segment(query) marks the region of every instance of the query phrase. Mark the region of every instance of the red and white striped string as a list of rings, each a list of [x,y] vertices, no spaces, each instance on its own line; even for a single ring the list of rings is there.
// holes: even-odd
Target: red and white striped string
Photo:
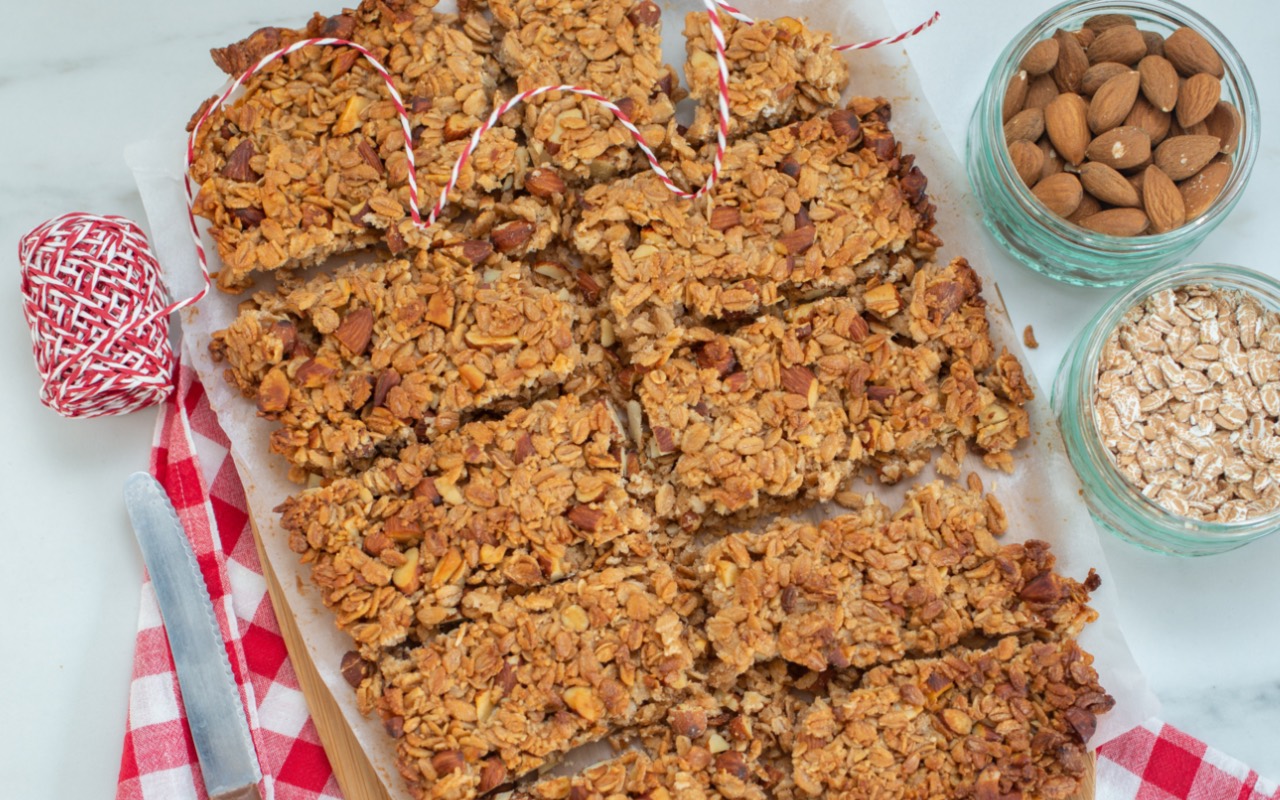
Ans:
[[[425,230],[435,223],[484,135],[512,108],[552,91],[575,94],[601,104],[628,131],[663,184],[679,198],[697,199],[710,191],[719,179],[727,146],[729,123],[729,73],[721,12],[749,25],[755,21],[722,0],[705,0],[718,70],[716,147],[709,175],[703,185],[690,191],[680,187],[667,173],[635,124],[618,105],[589,88],[569,85],[544,86],[518,94],[498,104],[467,141],[427,218],[421,216],[411,125],[406,107],[390,73],[367,48],[348,40],[330,37],[302,40],[268,54],[238,77],[202,111],[192,128],[185,155],[184,186],[190,230],[204,286],[191,297],[168,303],[158,266],[140,229],[126,220],[73,213],[50,221],[26,236],[19,249],[23,268],[24,308],[33,337],[33,351],[43,380],[42,399],[65,416],[82,417],[124,413],[161,401],[168,393],[173,357],[168,340],[168,315],[199,302],[211,288],[207,259],[194,212],[195,190],[190,174],[200,130],[249,78],[290,53],[313,46],[340,46],[355,49],[383,79],[400,122],[408,168],[409,213],[415,225]],[[926,23],[894,36],[834,48],[853,51],[898,42],[923,31],[938,19],[936,12]]]
[[[198,294],[174,306],[179,308],[199,301],[208,290],[209,280],[206,256],[194,213],[194,192],[189,174],[194,159],[198,132],[207,121],[245,81],[272,63],[296,51],[312,46],[344,46],[356,50],[384,80],[401,125],[408,167],[407,182],[410,198],[409,213],[414,225],[424,230],[433,225],[448,203],[448,195],[454,190],[466,165],[477,149],[483,136],[496,125],[502,116],[520,104],[545,94],[556,92],[575,94],[599,103],[627,130],[662,183],[679,198],[696,199],[709,192],[719,179],[726,150],[730,117],[729,98],[729,72],[726,54],[727,47],[719,11],[749,25],[756,21],[723,0],[702,0],[707,9],[718,69],[717,140],[711,171],[703,185],[692,191],[683,189],[668,174],[638,128],[618,105],[591,89],[573,85],[549,85],[518,93],[495,107],[485,122],[474,131],[452,168],[449,178],[425,220],[421,216],[410,120],[402,98],[389,72],[368,49],[352,41],[330,37],[301,40],[265,56],[233,81],[214,101],[207,105],[193,127],[188,141],[184,187],[186,191],[189,222],[205,284]],[[928,20],[905,32],[864,42],[835,46],[836,51],[860,50],[900,42],[920,33],[935,23],[941,15],[936,11]]]

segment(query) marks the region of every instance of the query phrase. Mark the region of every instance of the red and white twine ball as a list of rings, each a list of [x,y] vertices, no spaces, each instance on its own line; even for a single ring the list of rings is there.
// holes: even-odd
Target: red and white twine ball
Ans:
[[[404,103],[386,68],[365,47],[341,38],[304,39],[267,55],[234,80],[204,111],[192,128],[186,152],[185,186],[190,230],[205,283],[198,294],[167,305],[161,271],[140,228],[125,218],[76,213],[50,220],[29,233],[20,243],[24,311],[32,334],[34,356],[42,381],[41,400],[48,406],[67,417],[92,417],[128,413],[163,401],[171,391],[174,356],[169,340],[169,313],[202,300],[210,285],[206,256],[194,213],[194,190],[189,173],[200,128],[248,78],[290,53],[312,46],[341,46],[356,49],[384,81],[402,126],[408,165],[409,212],[414,224],[424,229],[434,224],[483,135],[509,110],[540,95],[555,92],[574,93],[604,106],[631,135],[662,182],[678,197],[696,199],[710,191],[719,177],[727,144],[729,120],[729,76],[720,11],[748,25],[755,21],[724,0],[705,0],[719,68],[717,144],[707,182],[692,191],[680,188],[664,170],[643,136],[622,109],[590,88],[568,85],[544,86],[520,93],[497,105],[485,122],[474,132],[451,171],[450,177],[425,220],[420,214],[410,122]],[[858,50],[900,42],[925,30],[940,18],[936,11],[928,20],[898,35],[833,47],[837,51]]]

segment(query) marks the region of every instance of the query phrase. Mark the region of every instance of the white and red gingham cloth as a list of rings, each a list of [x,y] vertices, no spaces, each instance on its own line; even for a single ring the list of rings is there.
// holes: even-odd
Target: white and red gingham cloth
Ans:
[[[251,530],[243,491],[228,451],[228,441],[209,406],[203,388],[188,365],[181,364],[177,376],[177,387],[160,414],[151,462],[152,472],[168,491],[189,536],[215,606],[264,776],[260,789],[264,800],[319,800],[342,797],[307,710],[272,610]],[[143,585],[140,618],[117,800],[203,800],[206,796],[177,685],[171,655],[149,580]],[[1243,764],[1172,727],[1153,721],[1105,745],[1098,754],[1096,800],[1280,800],[1280,787],[1262,779]]]

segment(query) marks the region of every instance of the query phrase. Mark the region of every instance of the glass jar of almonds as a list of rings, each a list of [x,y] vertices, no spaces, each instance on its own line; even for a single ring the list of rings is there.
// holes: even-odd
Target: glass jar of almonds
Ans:
[[[1264,274],[1229,264],[1177,266],[1141,280],[1106,304],[1082,330],[1060,363],[1050,402],[1060,426],[1069,459],[1081,479],[1085,499],[1096,521],[1119,537],[1149,549],[1176,555],[1205,555],[1230,550],[1280,529],[1280,282]]]
[[[1259,115],[1255,88],[1241,57],[1221,33],[1197,13],[1169,0],[1112,1],[1068,2],[1046,13],[1022,31],[999,57],[970,121],[966,158],[967,171],[991,233],[1016,259],[1035,270],[1068,283],[1093,286],[1124,286],[1155,270],[1181,262],[1237,204],[1259,151]]]

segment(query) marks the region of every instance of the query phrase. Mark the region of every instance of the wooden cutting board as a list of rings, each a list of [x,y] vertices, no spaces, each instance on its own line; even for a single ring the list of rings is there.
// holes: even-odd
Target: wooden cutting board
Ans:
[[[301,689],[306,700],[321,741],[346,800],[391,800],[329,690],[319,675],[304,644],[293,614],[263,548],[255,525],[254,536],[276,617]]]
[[[346,800],[390,800],[379,778],[364,753],[328,689],[315,669],[283,592],[265,555],[255,525],[254,533],[260,559],[279,626],[302,691],[306,699],[322,743]],[[1073,800],[1094,800],[1094,761],[1091,757],[1080,793]]]

